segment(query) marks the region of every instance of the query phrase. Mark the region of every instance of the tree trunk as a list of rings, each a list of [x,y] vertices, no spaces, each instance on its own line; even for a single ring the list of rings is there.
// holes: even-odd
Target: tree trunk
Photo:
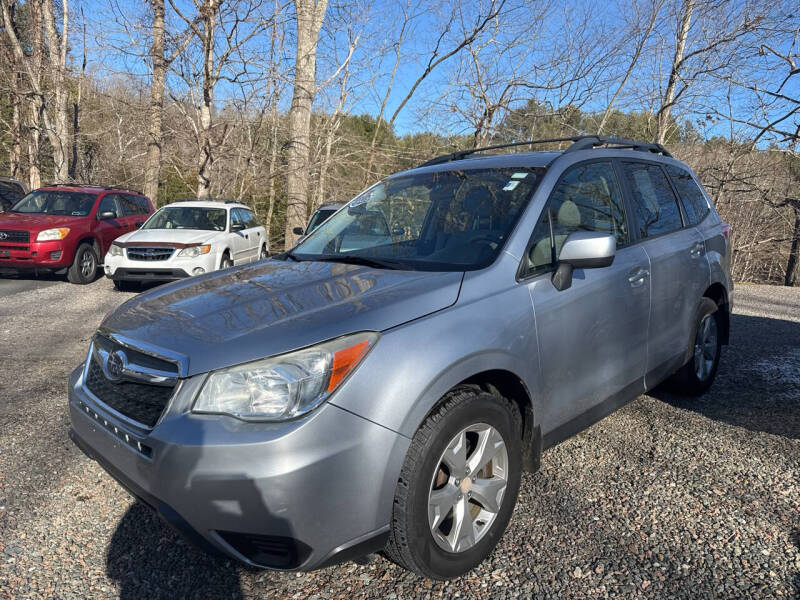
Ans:
[[[307,210],[309,178],[310,132],[311,110],[316,88],[315,80],[316,70],[316,52],[319,34],[328,0],[294,0],[297,16],[297,43],[293,97],[289,111],[289,138],[287,144],[287,208],[284,246],[287,250],[294,245],[298,237],[292,230],[296,227],[304,227],[307,220]]]
[[[682,5],[678,30],[676,40],[676,46],[666,90],[657,115],[657,124],[656,143],[664,144],[667,135],[672,107],[675,101],[675,90],[680,78],[685,49],[696,0],[684,0]]]
[[[54,179],[60,183],[69,181],[69,148],[70,144],[68,106],[68,91],[65,80],[66,70],[66,54],[68,34],[68,0],[62,0],[62,30],[60,36],[55,24],[54,8],[52,0],[46,0],[43,4],[44,27],[48,46],[48,69],[50,79],[54,92],[51,123],[46,112],[44,116],[48,138],[51,143],[54,163]]]
[[[786,269],[784,285],[788,286],[794,286],[794,276],[797,264],[800,257],[800,201],[796,201],[792,206],[794,213],[794,218],[793,235],[791,243],[790,251]]]
[[[17,88],[11,93],[12,109],[12,129],[11,134],[12,138],[9,159],[9,169],[11,177],[18,179],[20,178],[22,151],[22,126],[20,97]]]
[[[199,110],[199,134],[198,138],[199,148],[197,182],[197,197],[204,200],[210,196],[211,182],[211,171],[214,159],[211,136],[213,124],[212,112],[213,108],[213,95],[216,82],[216,75],[214,69],[214,39],[217,20],[217,12],[222,0],[207,0],[202,9],[203,37],[203,69],[202,98]]]
[[[153,13],[152,40],[149,54],[152,66],[152,77],[150,95],[147,151],[145,161],[145,172],[144,195],[150,198],[157,205],[161,160],[163,129],[163,110],[166,70],[167,65],[164,55],[165,26],[164,21],[165,15],[164,0],[150,0]]]

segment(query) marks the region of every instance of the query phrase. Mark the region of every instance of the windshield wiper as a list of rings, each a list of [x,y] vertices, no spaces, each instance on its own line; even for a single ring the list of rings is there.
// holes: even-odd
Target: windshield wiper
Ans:
[[[335,262],[349,264],[360,265],[377,268],[396,270],[413,270],[413,268],[403,263],[392,261],[371,258],[358,255],[340,254],[336,255],[331,255],[311,256],[306,259],[309,260],[323,262]]]

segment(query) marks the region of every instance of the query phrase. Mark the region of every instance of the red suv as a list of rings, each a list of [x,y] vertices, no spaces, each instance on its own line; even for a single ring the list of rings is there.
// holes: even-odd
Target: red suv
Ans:
[[[115,238],[139,227],[154,211],[149,199],[135,191],[108,187],[59,185],[40,188],[26,195],[8,211],[0,214],[0,266],[15,269],[36,269],[67,270],[67,278],[71,283],[84,284],[94,281],[100,261]]]

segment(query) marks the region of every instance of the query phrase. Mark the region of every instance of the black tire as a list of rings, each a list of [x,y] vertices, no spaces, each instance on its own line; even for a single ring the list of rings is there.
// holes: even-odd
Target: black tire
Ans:
[[[221,259],[219,270],[220,270],[232,267],[233,266],[233,262],[228,251],[225,251]]]
[[[262,246],[259,255],[259,260],[264,260],[266,259],[270,256],[267,252],[266,246]]]
[[[460,386],[447,394],[437,409],[426,419],[413,438],[396,488],[390,537],[384,552],[389,559],[401,566],[425,577],[442,580],[462,575],[481,563],[491,552],[505,531],[517,499],[521,475],[521,417],[516,405],[500,395],[487,392],[477,386]],[[440,467],[440,458],[451,440],[466,427],[479,423],[493,426],[503,439],[508,456],[506,486],[496,516],[474,546],[459,552],[446,551],[436,541],[429,522],[428,511],[429,494]]]
[[[67,277],[68,281],[75,284],[84,285],[92,282],[96,279],[98,267],[98,262],[97,255],[92,245],[84,243],[80,245],[76,251],[74,259],[72,264],[67,271]]]
[[[114,288],[119,291],[124,292],[132,291],[134,283],[122,280],[113,280]]]
[[[696,397],[705,393],[712,385],[718,369],[721,353],[722,323],[717,304],[711,299],[703,297],[697,309],[687,352],[689,359],[667,382],[668,390],[676,394],[691,397]],[[696,358],[697,347],[699,341],[698,337],[703,337],[703,328],[707,319],[711,321],[708,327],[713,327],[716,333],[714,344],[709,345],[714,348],[713,364],[709,368],[701,369]],[[707,364],[707,355],[703,354],[703,360]],[[700,349],[701,354],[704,349]]]

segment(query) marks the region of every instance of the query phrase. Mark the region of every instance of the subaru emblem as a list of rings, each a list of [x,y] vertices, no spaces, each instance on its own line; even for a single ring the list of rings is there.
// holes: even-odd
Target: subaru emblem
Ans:
[[[115,350],[115,351],[107,355],[105,367],[106,374],[109,379],[113,381],[117,381],[120,379],[127,364],[127,358],[124,352],[120,350]]]

